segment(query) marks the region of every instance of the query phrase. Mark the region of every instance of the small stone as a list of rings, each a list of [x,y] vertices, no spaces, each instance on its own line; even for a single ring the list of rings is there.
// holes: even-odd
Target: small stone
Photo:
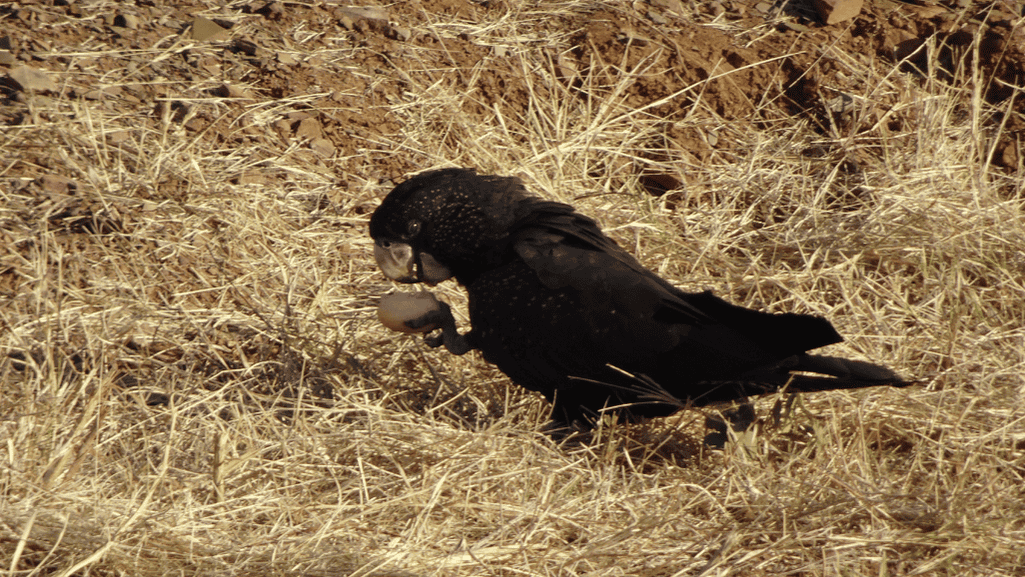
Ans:
[[[192,118],[185,122],[185,127],[189,130],[198,132],[208,127],[210,123],[205,119],[197,116]]]
[[[410,40],[412,33],[410,28],[399,26],[389,26],[388,35],[391,39],[404,42]]]
[[[649,0],[650,5],[674,12],[681,16],[685,14],[685,12],[681,0]]]
[[[556,60],[556,71],[559,78],[568,83],[573,81],[578,76],[578,69],[575,62],[566,54],[559,54]]]
[[[12,65],[16,62],[16,58],[14,56],[10,51],[6,50],[0,50],[0,65],[8,66]]]
[[[322,138],[322,128],[320,122],[314,118],[307,118],[300,121],[298,127],[296,128],[294,136],[303,139],[315,139]]]
[[[248,99],[252,97],[251,93],[246,89],[240,86],[234,85],[226,84],[222,86],[222,92],[224,97],[233,98],[244,98]]]
[[[130,14],[121,14],[116,16],[113,21],[113,25],[132,30],[138,30],[140,26],[140,20],[137,16]]]
[[[273,123],[273,126],[283,138],[287,140],[291,135],[291,123],[286,119],[282,119]]]
[[[41,175],[38,181],[43,190],[51,194],[65,194],[69,193],[73,183],[71,179],[61,176],[51,174]]]
[[[938,5],[916,6],[918,5],[907,5],[911,12],[924,19],[931,19],[945,13],[949,13],[949,11],[946,7]]]
[[[789,29],[796,32],[803,33],[810,32],[810,28],[806,26],[796,22],[790,20],[782,22],[784,26]]]
[[[1017,143],[1011,140],[1007,140],[998,145],[998,151],[994,158],[994,163],[1012,170],[1018,168],[1018,150]]]
[[[864,0],[813,0],[814,5],[824,23],[831,25],[851,19],[859,14],[864,4]]]
[[[335,10],[339,17],[344,16],[348,16],[352,21],[363,20],[375,20],[387,23],[389,16],[388,11],[382,8],[376,7],[340,7]]]
[[[228,39],[228,31],[212,20],[202,17],[196,17],[192,23],[191,36],[193,40],[200,42],[214,42]]]
[[[625,27],[620,38],[627,43],[637,46],[647,46],[651,41],[651,39],[643,35],[638,33],[631,27]]]
[[[654,23],[659,25],[663,25],[668,24],[669,20],[661,14],[653,10],[647,10],[647,17]]]
[[[232,46],[233,49],[249,57],[263,57],[266,55],[260,51],[266,51],[253,42],[242,38],[237,38]]]
[[[57,87],[49,75],[42,71],[28,66],[21,66],[10,71],[9,76],[21,86],[22,90],[42,92],[44,91],[57,92]]]
[[[310,143],[310,147],[314,152],[323,157],[332,157],[335,151],[335,147],[331,141],[323,138],[315,138]]]
[[[286,15],[286,11],[284,7],[281,3],[274,1],[267,4],[258,10],[257,12],[272,20],[279,20]]]

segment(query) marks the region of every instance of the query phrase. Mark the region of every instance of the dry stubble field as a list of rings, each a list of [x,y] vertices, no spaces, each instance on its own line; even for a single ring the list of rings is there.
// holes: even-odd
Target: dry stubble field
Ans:
[[[0,572],[11,575],[590,575],[1025,575],[1025,170],[1023,166],[1025,27],[1021,3],[953,1],[927,5],[871,0],[857,19],[829,27],[816,24],[807,5],[694,0],[637,2],[420,0],[362,10],[328,2],[116,2],[84,0],[0,4],[0,46],[9,50],[0,71]],[[558,446],[540,433],[547,407],[473,354],[457,358],[381,328],[373,313],[378,297],[396,288],[375,269],[366,224],[380,197],[411,173],[446,165],[520,176],[531,190],[592,215],[642,262],[687,290],[706,289],[753,308],[826,314],[849,340],[831,352],[882,363],[920,381],[915,387],[762,398],[759,425],[719,452],[701,448],[705,411],[634,426],[605,423],[587,443]],[[438,294],[465,312],[462,289],[446,282]],[[24,87],[25,66],[45,74]]]

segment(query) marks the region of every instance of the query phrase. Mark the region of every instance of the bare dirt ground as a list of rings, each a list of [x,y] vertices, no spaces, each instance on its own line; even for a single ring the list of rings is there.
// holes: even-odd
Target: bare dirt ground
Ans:
[[[1018,2],[868,0],[857,19],[824,27],[809,4],[704,0],[492,2],[417,0],[386,5],[326,2],[114,2],[83,0],[0,4],[0,569],[14,575],[864,575],[1025,575],[1025,8]],[[410,174],[445,165],[520,176],[538,194],[577,205],[651,268],[687,290],[709,289],[747,307],[826,314],[848,339],[835,352],[887,365],[920,382],[916,387],[762,399],[759,425],[718,452],[700,446],[706,413],[691,411],[636,427],[605,423],[589,443],[559,447],[541,433],[547,407],[473,354],[457,358],[381,328],[374,313],[378,298],[394,288],[375,268],[365,225],[379,198]],[[459,310],[466,302],[459,287],[447,282],[437,292]]]

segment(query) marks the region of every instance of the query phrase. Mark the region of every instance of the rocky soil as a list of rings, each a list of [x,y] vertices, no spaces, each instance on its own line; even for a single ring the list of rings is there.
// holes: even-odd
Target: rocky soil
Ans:
[[[638,153],[678,157],[684,165],[731,153],[730,126],[749,123],[764,127],[808,121],[824,134],[854,137],[870,154],[873,140],[895,138],[914,129],[915,116],[902,113],[902,95],[865,73],[874,67],[892,67],[974,91],[1006,114],[985,121],[1003,127],[991,161],[1011,170],[1019,164],[1022,98],[1008,101],[1025,79],[1025,37],[1021,6],[1013,2],[908,3],[870,0],[856,19],[830,26],[819,25],[817,12],[804,3],[684,2],[677,0],[625,3],[416,0],[385,6],[349,6],[343,3],[237,2],[218,9],[204,3],[15,2],[0,7],[4,30],[4,99],[0,120],[8,128],[31,123],[37,114],[52,119],[94,107],[139,120],[131,126],[111,126],[107,141],[111,147],[128,147],[138,131],[163,130],[164,120],[182,126],[209,150],[256,149],[234,177],[244,183],[284,177],[271,160],[291,145],[307,150],[311,163],[331,166],[342,185],[349,179],[390,180],[423,168],[430,150],[384,150],[374,144],[394,139],[411,121],[407,115],[424,92],[444,87],[469,95],[451,113],[486,119],[493,115],[525,117],[533,100],[568,98],[604,99],[665,120],[665,139]],[[82,180],[64,167],[52,146],[6,151],[8,184],[19,187],[47,175]],[[151,202],[185,194],[170,173],[137,194]],[[536,56],[547,58],[565,85],[543,85],[528,78]],[[676,188],[687,176],[681,172],[652,179],[649,186]],[[700,109],[705,126],[676,129],[673,124]],[[514,13],[520,27],[514,37],[493,24]],[[978,78],[965,77],[962,62],[978,62]],[[857,170],[859,155],[848,152],[846,170]],[[615,161],[594,170],[622,170]]]
[[[1025,216],[1025,7],[1016,0],[866,0],[857,17],[826,25],[811,0],[299,1],[269,2],[50,0],[0,3],[0,567],[25,575],[722,575],[1022,575],[1025,545],[1025,379]],[[604,422],[592,442],[560,447],[541,433],[548,407],[472,353],[457,357],[381,327],[375,312],[381,296],[396,289],[375,267],[366,222],[382,196],[410,174],[446,165],[520,176],[537,195],[574,204],[649,267],[686,290],[710,289],[745,307],[827,315],[847,339],[837,354],[882,363],[919,382],[915,387],[761,399],[755,427],[714,452],[700,444],[707,414],[690,410],[632,428]],[[466,330],[465,294],[453,281],[434,287]]]

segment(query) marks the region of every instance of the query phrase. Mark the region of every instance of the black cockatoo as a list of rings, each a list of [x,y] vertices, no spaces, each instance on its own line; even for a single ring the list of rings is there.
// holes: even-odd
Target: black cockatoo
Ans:
[[[552,431],[590,429],[601,411],[615,411],[630,418],[668,415],[684,407],[738,400],[783,389],[794,392],[909,384],[891,370],[865,362],[806,353],[843,340],[826,318],[800,314],[772,314],[735,306],[707,292],[684,293],[646,268],[601,231],[595,221],[576,212],[571,206],[530,195],[517,178],[479,175],[472,169],[443,169],[420,174],[393,188],[372,216],[369,225],[377,263],[388,277],[399,282],[436,284],[453,276],[468,292],[471,330],[461,336],[445,303],[406,323],[411,330],[441,328],[441,335],[427,339],[434,347],[443,344],[456,355],[477,349],[516,383],[544,395],[552,405]]]

